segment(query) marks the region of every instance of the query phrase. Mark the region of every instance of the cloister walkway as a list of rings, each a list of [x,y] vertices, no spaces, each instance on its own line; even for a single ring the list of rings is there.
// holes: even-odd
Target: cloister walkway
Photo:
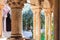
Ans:
[[[41,14],[40,13],[43,8],[45,12],[45,40],[51,40],[51,31],[52,21],[51,17],[52,18],[51,16],[53,11],[54,15],[54,34],[55,32],[54,37],[55,40],[59,40],[60,34],[59,29],[60,31],[59,27],[60,29],[59,25],[60,27],[59,23],[60,25],[60,17],[59,19],[60,13],[59,11],[60,7],[60,0],[30,0],[30,3],[28,4],[31,4],[31,8],[33,13],[33,39],[36,40],[40,40],[41,36],[41,22],[40,18],[41,20],[40,16]],[[2,0],[4,1],[0,0],[0,37],[2,37],[2,32],[3,30],[2,31],[3,27],[2,23],[3,25],[2,19],[2,15],[3,11],[2,13],[4,5],[7,3],[11,8],[12,17],[11,20],[12,20],[11,27],[12,25],[11,30],[11,37],[8,39],[13,40],[18,40],[16,39],[21,40],[23,40],[22,33],[22,8],[23,8],[25,3],[28,3],[27,0],[6,0],[8,1]],[[5,37],[4,39],[6,39]]]

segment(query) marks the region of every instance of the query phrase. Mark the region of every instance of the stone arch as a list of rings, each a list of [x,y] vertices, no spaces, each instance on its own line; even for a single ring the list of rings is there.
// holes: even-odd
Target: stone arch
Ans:
[[[19,19],[19,18],[16,17],[21,17],[21,12],[20,11],[21,11],[24,5],[24,3],[26,2],[26,0],[21,0],[20,2],[19,0],[8,0],[8,3],[12,9],[12,13],[15,13],[13,14],[12,19],[13,21],[12,22],[13,25],[12,25],[12,36],[11,37],[12,37],[12,40],[14,40],[16,38],[16,39],[21,39],[22,38],[22,35],[21,35],[21,26],[23,25],[21,23],[22,20],[21,20],[22,18],[20,20],[16,20],[16,18]],[[36,25],[35,26],[37,26],[38,25],[38,27],[35,28],[36,29],[36,28],[41,28],[39,27],[40,25],[39,25],[40,23],[37,24],[37,22],[41,22],[39,21],[40,19],[39,19],[40,17],[38,15],[39,15],[39,13],[41,9],[41,4],[40,3],[42,2],[38,0],[34,0],[33,1],[31,0],[32,11],[32,9],[35,17],[35,19],[34,18],[35,22],[34,22]],[[59,32],[56,32],[59,31],[58,27],[59,28],[59,26],[58,26],[59,24],[58,24],[59,23],[59,16],[58,15],[59,13],[58,13],[58,0],[53,0],[54,2],[52,2],[52,0],[49,0],[50,3],[51,3],[51,6],[53,6],[52,4],[54,4],[54,7],[51,7],[54,8],[54,12],[55,13],[54,16],[55,18],[54,19],[56,20],[54,21],[55,23],[54,24],[55,24],[55,28],[56,29],[55,32],[56,34],[55,34],[55,40],[58,40],[59,39],[57,36],[59,35]],[[40,40],[40,38],[39,39],[40,35],[39,36],[36,36],[37,33],[35,33],[35,38],[36,38],[36,40],[37,40],[37,38],[38,38],[38,40]],[[2,11],[1,9],[2,9],[3,6],[3,4],[0,5],[0,10],[1,10],[0,12]],[[0,17],[1,17],[1,21],[0,22],[2,24],[2,12]],[[2,31],[2,29],[0,30],[0,34],[2,35],[2,32],[1,31]],[[38,31],[39,33],[38,34],[40,34],[40,32],[39,31],[40,29],[38,29]],[[0,27],[2,28],[2,25],[0,25]],[[17,25],[15,25],[15,22]],[[33,3],[34,5],[32,5]],[[20,26],[19,24],[21,24]],[[37,30],[35,30],[37,32]],[[19,14],[16,14],[19,13]],[[36,10],[36,9],[38,9]],[[37,10],[39,10],[37,11]],[[14,11],[16,11],[14,12]],[[55,11],[57,11],[55,12]],[[38,20],[37,19],[38,18]],[[18,24],[18,23],[20,23]],[[19,26],[17,27],[17,26]],[[36,37],[38,37],[36,38]],[[58,14],[57,13],[58,13]],[[38,17],[37,16],[38,16]],[[20,21],[20,22],[19,21]],[[14,24],[13,23],[14,23]],[[20,29],[19,28],[20,28]],[[19,32],[20,31],[20,32]]]
[[[55,15],[56,17],[59,17],[57,16],[58,14],[56,15],[55,11],[57,11],[57,9],[55,9],[57,7],[58,8],[57,5],[58,3],[56,5],[56,0],[48,0],[49,3],[50,3],[49,7],[48,7],[47,11],[50,10],[50,12],[53,12],[54,13],[54,19],[57,19],[55,18]],[[36,1],[37,2],[36,5],[32,5],[36,3],[34,1],[31,1],[32,3],[31,3],[31,6],[33,11],[33,13],[35,9],[37,10],[38,8],[41,8],[41,4],[39,4],[38,0]],[[54,25],[56,27],[55,29],[57,29],[57,30],[54,30],[55,32],[54,36],[55,36],[55,38],[54,38],[55,40],[60,39],[56,37],[60,33],[56,34],[57,31],[58,30],[58,27],[57,26],[58,24],[56,24],[56,21],[58,23],[58,21],[57,21],[58,19],[57,20],[54,20]],[[46,8],[47,8],[47,5],[46,5]],[[40,3],[42,2],[40,1]],[[55,6],[57,6],[55,7]],[[37,5],[37,6],[36,5]],[[35,12],[36,12],[36,11]],[[48,39],[47,39],[48,40]]]

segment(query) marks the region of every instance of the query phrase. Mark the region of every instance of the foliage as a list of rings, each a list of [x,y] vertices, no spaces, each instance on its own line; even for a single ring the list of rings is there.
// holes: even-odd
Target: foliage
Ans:
[[[30,8],[29,10],[24,12],[23,15],[23,30],[26,26],[27,27],[33,26],[33,14]]]
[[[45,33],[41,33],[41,40],[45,40]]]
[[[41,13],[41,28],[45,28],[45,18],[44,13]]]
[[[28,27],[32,26],[33,28],[33,14],[30,8],[28,11],[24,11],[23,14],[23,28],[24,30],[27,26]],[[41,13],[40,19],[41,17],[41,29],[45,28],[45,18],[44,13]],[[45,33],[42,33],[41,36],[41,40],[44,40],[45,38]],[[53,23],[52,28],[52,32],[54,32],[54,19],[52,19],[52,25]],[[54,34],[52,34],[52,39],[54,40]]]

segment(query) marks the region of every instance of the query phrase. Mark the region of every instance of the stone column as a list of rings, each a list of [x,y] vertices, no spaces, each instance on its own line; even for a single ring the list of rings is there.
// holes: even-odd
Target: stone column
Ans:
[[[2,37],[2,32],[3,30],[2,31],[3,25],[2,19],[3,9],[4,5],[2,4],[0,4],[0,37]]]
[[[41,9],[39,8],[37,7],[39,6],[30,6],[32,7],[33,17],[33,39],[36,40],[41,40],[41,34],[40,31],[41,33],[41,29],[40,18],[40,13]]]
[[[33,13],[33,39],[36,40],[41,40],[41,23],[40,20],[41,22],[40,18],[41,8],[40,7],[41,3],[40,5],[41,1],[42,0],[29,0],[31,1],[31,5]]]
[[[41,33],[40,29],[41,30],[40,18],[40,9],[38,8],[36,9],[34,9],[33,12],[33,39],[37,40],[41,40],[41,36],[40,38],[41,34],[40,31]]]
[[[12,17],[11,19],[12,23],[11,21],[12,28],[11,26],[12,29],[11,32],[11,36],[10,40],[23,40],[22,35],[22,9],[24,5],[25,1],[26,0],[22,1],[24,0],[18,1],[20,0],[16,0],[12,1],[14,0],[9,0],[8,3],[10,5],[12,13]]]
[[[43,6],[45,13],[45,40],[51,40],[51,6],[48,0],[44,0]]]
[[[48,30],[49,26],[49,16],[48,18],[49,15],[47,11],[45,9],[45,40],[48,40],[48,31],[49,29]]]
[[[54,40],[59,40],[59,11],[58,8],[59,10],[58,4],[59,6],[59,1],[58,0],[54,0]]]
[[[51,9],[50,8],[46,8],[45,11],[45,40],[52,40],[51,37],[52,37],[51,34],[52,30],[51,32],[52,24],[52,16]]]
[[[49,15],[45,13],[45,40],[48,40],[48,16],[46,15]]]
[[[8,18],[3,16],[4,20],[3,18],[3,32],[6,32],[6,18]]]
[[[49,29],[48,34],[48,40],[52,40],[52,12],[50,10],[49,17],[49,26],[48,31]]]
[[[23,10],[20,9],[12,9],[12,28],[11,26],[12,30],[11,33],[12,31],[11,35],[12,33],[12,37],[22,37],[22,31],[21,33],[22,29],[22,15],[21,11]]]

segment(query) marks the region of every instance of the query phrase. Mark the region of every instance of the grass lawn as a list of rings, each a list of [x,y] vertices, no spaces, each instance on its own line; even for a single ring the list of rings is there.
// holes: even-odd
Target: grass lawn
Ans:
[[[41,33],[41,40],[45,40],[45,33]],[[52,40],[54,40],[54,34],[52,34]]]
[[[45,40],[45,33],[41,33],[41,40]]]

